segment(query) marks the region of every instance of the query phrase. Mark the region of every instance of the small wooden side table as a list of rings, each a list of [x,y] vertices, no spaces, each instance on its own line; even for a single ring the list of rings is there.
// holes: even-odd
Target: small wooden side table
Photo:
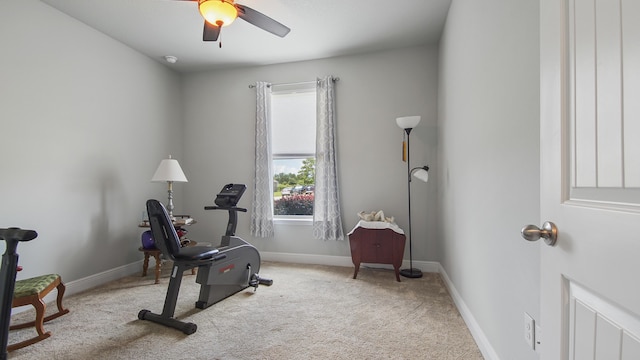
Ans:
[[[149,264],[149,259],[152,255],[155,260],[155,284],[158,284],[160,276],[161,270],[161,266],[162,262],[160,258],[161,254],[161,250],[156,248],[148,249],[141,246],[138,250],[144,253],[144,257],[142,277],[147,276],[147,272]],[[186,246],[193,246],[197,245],[197,242],[190,240]],[[196,274],[195,268],[192,268],[191,271],[192,275]]]
[[[358,227],[349,236],[352,261],[355,267],[353,278],[356,279],[361,263],[372,263],[391,264],[394,268],[396,279],[400,283],[399,271],[402,264],[406,238],[404,234],[400,234],[390,229],[373,229]]]
[[[144,253],[143,271],[142,276],[147,276],[150,255],[153,256],[155,260],[155,284],[158,284],[161,271],[161,250],[156,248],[147,249],[141,246],[138,250]],[[189,215],[174,215],[175,219],[172,222],[177,231],[183,226],[187,226],[195,224],[197,222]],[[139,224],[139,227],[144,228],[151,228],[148,220]],[[197,242],[189,240],[184,246],[195,246]],[[195,267],[191,271],[194,276],[195,274]]]

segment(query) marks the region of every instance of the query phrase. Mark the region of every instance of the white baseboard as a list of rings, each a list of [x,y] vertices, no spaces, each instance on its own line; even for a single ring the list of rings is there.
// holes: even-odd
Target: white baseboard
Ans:
[[[340,256],[320,255],[300,254],[284,253],[264,252],[260,252],[261,259],[265,261],[272,261],[289,263],[310,264],[347,267],[353,267],[353,263],[350,256]],[[439,262],[423,261],[413,261],[413,267],[419,269],[424,272],[439,272],[440,266]],[[389,269],[393,269],[392,265],[382,264],[368,264],[367,262],[366,267]],[[403,260],[402,268],[409,268],[410,261],[406,260]]]
[[[457,308],[465,322],[471,333],[483,356],[487,360],[500,360],[497,354],[482,330],[464,301],[451,281],[443,267],[438,263],[439,270],[438,271],[443,279],[448,290]]]
[[[65,294],[71,295],[82,292],[121,278],[137,273],[141,273],[142,269],[143,260],[138,261],[99,273],[95,274],[76,280],[68,282],[65,282],[66,288]]]
[[[260,251],[261,260],[266,261],[270,261],[290,263],[309,264],[323,265],[347,267],[353,266],[353,264],[350,257],[342,256],[320,255],[286,253],[266,252]]]

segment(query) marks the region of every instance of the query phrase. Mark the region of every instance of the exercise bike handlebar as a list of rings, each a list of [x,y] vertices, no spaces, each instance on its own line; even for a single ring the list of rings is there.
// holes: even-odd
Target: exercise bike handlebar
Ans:
[[[207,210],[221,210],[236,211],[247,212],[247,209],[233,206],[235,207],[229,207],[211,206],[205,206],[204,209]]]
[[[32,230],[27,230],[15,227],[11,227],[9,228],[4,228],[0,229],[0,239],[7,241],[6,253],[11,255],[15,254],[18,242],[25,241],[29,241],[35,239],[38,235],[36,231]]]
[[[26,230],[15,227],[7,228],[0,229],[0,239],[10,241],[8,240],[21,241],[29,241],[35,239],[38,235],[36,231],[32,230]]]
[[[247,209],[233,206],[231,207],[209,206],[205,206],[204,209],[207,210],[227,210],[229,215],[228,223],[226,229],[225,236],[235,236],[235,233],[237,225],[237,211],[243,212],[247,212]]]

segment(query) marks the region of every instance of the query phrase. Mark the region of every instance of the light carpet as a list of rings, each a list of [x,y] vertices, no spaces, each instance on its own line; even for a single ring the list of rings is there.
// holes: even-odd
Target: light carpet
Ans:
[[[64,298],[63,304],[70,309],[70,313],[45,324],[45,330],[53,332],[51,337],[31,346],[9,353],[9,359],[21,360],[48,359],[346,359],[482,359],[480,352],[438,274],[426,273],[419,279],[401,278],[403,282],[396,282],[392,270],[361,268],[357,279],[352,279],[354,268],[267,262],[262,264],[260,275],[274,280],[272,287],[260,286],[256,292],[249,288],[204,310],[196,309],[194,305],[200,288],[192,274],[185,272],[175,313],[177,318],[198,324],[197,332],[191,335],[147,321],[137,320],[138,310],[147,309],[157,313],[161,312],[167,287],[170,264],[165,264],[161,284],[154,285],[153,277],[130,276],[86,292]],[[9,344],[34,336],[36,331],[32,328],[10,331]],[[11,321],[20,322],[34,317],[34,312],[30,310],[15,315]],[[54,312],[55,303],[48,305],[47,314]]]

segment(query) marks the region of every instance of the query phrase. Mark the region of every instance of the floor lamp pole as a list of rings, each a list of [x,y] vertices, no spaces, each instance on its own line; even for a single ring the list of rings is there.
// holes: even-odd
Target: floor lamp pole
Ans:
[[[408,204],[408,232],[407,232],[409,239],[410,265],[410,269],[404,269],[400,270],[400,274],[405,277],[410,278],[421,278],[423,275],[420,269],[414,269],[412,265],[412,247],[411,224],[411,178],[410,155],[410,133],[413,128],[406,128],[405,131],[407,135],[407,180]]]

